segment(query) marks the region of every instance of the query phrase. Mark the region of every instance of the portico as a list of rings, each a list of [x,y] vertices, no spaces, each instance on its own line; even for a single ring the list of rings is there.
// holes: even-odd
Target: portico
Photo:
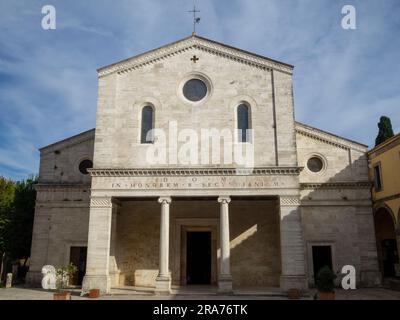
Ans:
[[[272,188],[274,177],[265,173],[261,169],[250,175],[239,175],[226,171],[224,176],[207,175],[189,176],[190,172],[181,169],[181,176],[150,177],[151,172],[142,172],[143,176],[134,176],[138,172],[124,173],[92,169],[92,190],[90,213],[87,270],[83,285],[83,291],[98,287],[104,293],[109,293],[112,285],[138,285],[154,287],[155,293],[168,294],[172,285],[182,286],[197,282],[190,281],[190,257],[188,249],[191,245],[189,239],[193,233],[202,233],[210,238],[208,248],[210,276],[206,283],[217,286],[220,293],[231,293],[234,286],[239,287],[255,286],[259,283],[269,286],[280,286],[283,291],[292,288],[306,289],[304,258],[298,194],[288,195],[290,188]],[[280,179],[281,184],[295,183],[296,169],[287,169]],[[258,269],[251,272],[249,268],[241,263],[249,250],[255,250],[250,258]],[[254,184],[265,186],[252,192],[242,191],[240,186],[244,183],[248,186]],[[192,187],[190,191],[178,189],[183,180]],[[131,234],[139,234],[145,228],[144,239],[139,236],[127,241]],[[200,255],[203,248],[200,242],[196,247]],[[207,180],[210,187],[198,189],[198,185],[204,186]],[[120,184],[112,174],[119,174]],[[208,172],[218,174],[217,169]],[[259,254],[254,246],[259,246]],[[151,253],[147,247],[152,247]],[[129,252],[135,255],[133,259]],[[203,173],[203,169],[196,172]],[[278,175],[278,171],[271,171]]]

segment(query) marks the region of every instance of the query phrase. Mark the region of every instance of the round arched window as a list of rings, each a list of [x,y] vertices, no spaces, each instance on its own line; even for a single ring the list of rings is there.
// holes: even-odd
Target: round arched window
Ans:
[[[89,169],[93,167],[93,164],[91,160],[86,159],[82,161],[81,161],[79,165],[79,170],[82,174],[87,175],[89,173],[88,170]]]
[[[309,159],[307,163],[307,166],[309,170],[315,173],[320,172],[323,168],[324,165],[322,159],[321,159],[318,157],[314,156]]]
[[[183,89],[183,93],[184,97],[190,101],[195,102],[199,101],[203,99],[204,99],[207,94],[208,88],[207,90],[207,86],[202,80],[198,79],[191,79],[184,84]]]

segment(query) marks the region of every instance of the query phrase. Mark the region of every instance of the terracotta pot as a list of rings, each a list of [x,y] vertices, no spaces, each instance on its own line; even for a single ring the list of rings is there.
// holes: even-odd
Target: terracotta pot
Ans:
[[[98,289],[91,289],[89,292],[89,298],[98,298],[100,295],[100,290]]]
[[[300,291],[297,289],[289,289],[287,293],[289,299],[299,299],[300,297]]]
[[[331,292],[318,292],[318,300],[335,300],[335,292],[333,291]]]
[[[53,299],[56,300],[71,300],[71,296],[70,292],[58,292],[53,294]]]

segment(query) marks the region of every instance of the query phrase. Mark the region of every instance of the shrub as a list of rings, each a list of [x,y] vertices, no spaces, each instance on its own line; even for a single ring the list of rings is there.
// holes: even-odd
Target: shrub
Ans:
[[[336,276],[335,273],[327,266],[325,266],[319,270],[317,275],[316,282],[317,289],[321,292],[332,292],[335,286],[334,283],[335,278],[336,280]]]

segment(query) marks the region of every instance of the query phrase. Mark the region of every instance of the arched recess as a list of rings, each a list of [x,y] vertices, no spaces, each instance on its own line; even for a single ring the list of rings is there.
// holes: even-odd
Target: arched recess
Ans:
[[[382,204],[374,208],[374,217],[375,231],[377,244],[378,258],[381,272],[384,277],[395,277],[399,271],[399,254],[396,235],[396,219],[391,209],[386,204]]]

